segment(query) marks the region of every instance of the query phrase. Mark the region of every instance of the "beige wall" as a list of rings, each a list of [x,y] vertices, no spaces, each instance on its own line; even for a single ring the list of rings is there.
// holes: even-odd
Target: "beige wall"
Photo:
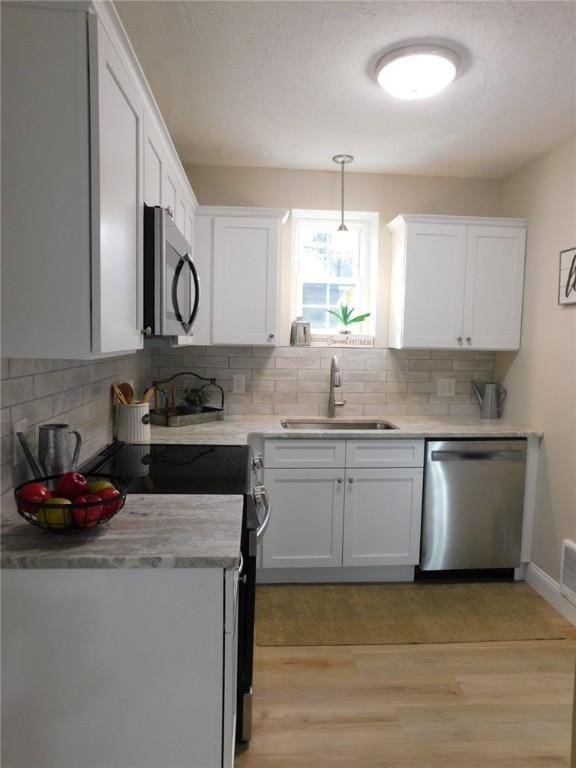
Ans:
[[[562,538],[576,539],[576,305],[562,308],[557,304],[559,251],[576,245],[576,139],[558,147],[508,179],[503,186],[502,215],[525,217],[529,220],[523,320],[522,346],[518,353],[497,355],[497,372],[509,390],[507,416],[510,420],[541,427],[545,435],[542,465],[539,478],[533,561],[555,579],[559,578]]]
[[[386,346],[388,315],[388,281],[390,265],[390,241],[385,224],[400,213],[416,213],[491,216],[500,214],[501,198],[501,182],[495,180],[391,175],[349,172],[346,176],[346,209],[360,211],[375,211],[380,213],[380,251],[376,327],[376,338],[379,346]],[[186,169],[197,198],[202,205],[223,205],[336,210],[340,209],[340,184],[338,171],[305,171],[281,169],[207,166],[188,166]],[[280,345],[288,344],[292,297],[287,293],[282,297]],[[282,285],[290,285],[291,230],[289,225],[284,229],[283,246]]]

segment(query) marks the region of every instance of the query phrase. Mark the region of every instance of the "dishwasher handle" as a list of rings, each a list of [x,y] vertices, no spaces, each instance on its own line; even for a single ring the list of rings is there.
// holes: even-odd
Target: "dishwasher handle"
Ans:
[[[431,453],[431,460],[440,462],[457,461],[502,461],[523,462],[525,459],[524,451],[520,450],[483,450],[433,450]]]

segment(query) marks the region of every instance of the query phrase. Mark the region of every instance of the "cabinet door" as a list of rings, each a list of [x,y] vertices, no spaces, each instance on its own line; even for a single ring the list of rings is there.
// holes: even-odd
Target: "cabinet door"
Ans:
[[[212,342],[216,344],[245,344],[262,345],[273,344],[275,340],[278,302],[278,222],[262,219],[246,219],[227,217],[219,217],[214,220],[213,271]]]
[[[413,565],[418,563],[419,557],[423,479],[423,469],[354,469],[346,472],[343,561],[344,566],[372,565]]]
[[[142,209],[143,105],[136,85],[125,67],[102,24],[98,22],[98,110],[99,158],[98,169],[99,195],[99,240],[93,264],[94,302],[94,351],[104,353],[127,351],[142,347],[142,253],[143,219]]]
[[[177,184],[175,175],[171,167],[166,164],[164,172],[163,183],[163,207],[167,208],[173,220],[176,221],[177,203]]]
[[[271,511],[270,522],[264,537],[262,547],[264,568],[308,567],[337,566],[342,565],[342,540],[344,493],[344,470],[266,470],[264,481],[270,497]]]
[[[161,206],[163,198],[163,190],[162,189],[165,163],[164,158],[164,152],[159,138],[150,119],[145,115],[144,161],[144,202],[150,206]]]
[[[426,223],[411,223],[407,225],[405,288],[402,346],[414,348],[460,348],[462,337],[466,264],[466,227],[462,225]]]
[[[503,349],[519,349],[520,343],[526,231],[522,228],[481,225],[468,227],[467,244],[467,266],[464,325],[464,344],[465,348],[494,350]]]
[[[183,194],[180,189],[178,196],[176,209],[175,220],[176,225],[182,234],[185,234],[186,224],[188,213],[187,206]]]

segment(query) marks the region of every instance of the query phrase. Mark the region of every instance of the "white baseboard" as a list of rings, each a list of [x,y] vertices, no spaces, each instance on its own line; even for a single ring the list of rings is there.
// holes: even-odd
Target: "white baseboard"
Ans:
[[[576,626],[576,606],[563,596],[560,590],[559,583],[532,562],[527,566],[525,581],[553,607],[572,624]]]

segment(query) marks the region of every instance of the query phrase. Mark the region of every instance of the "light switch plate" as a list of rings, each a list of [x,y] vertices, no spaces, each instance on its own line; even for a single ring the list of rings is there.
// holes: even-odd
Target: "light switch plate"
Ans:
[[[243,374],[234,374],[233,377],[232,389],[233,393],[238,394],[244,394],[246,390],[246,376]]]
[[[451,397],[455,396],[455,392],[456,380],[452,378],[438,378],[437,381],[437,389],[436,393],[438,397],[439,396]]]

